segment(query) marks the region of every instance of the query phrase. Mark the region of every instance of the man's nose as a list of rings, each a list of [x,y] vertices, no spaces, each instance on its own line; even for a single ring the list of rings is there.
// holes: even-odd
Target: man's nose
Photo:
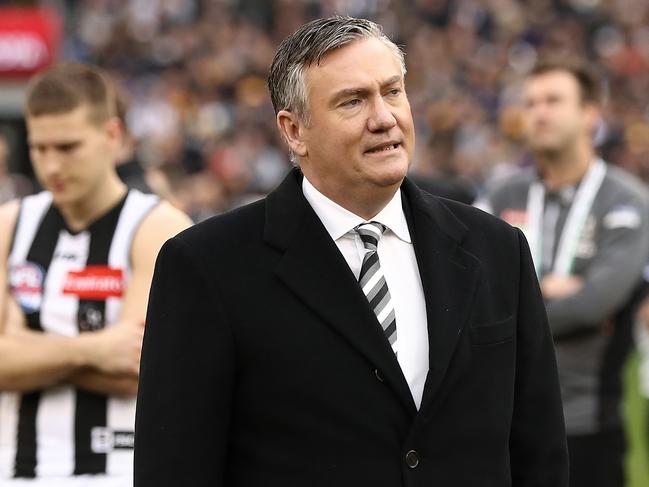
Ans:
[[[547,114],[552,110],[548,103],[538,102],[531,107],[527,109],[532,118],[537,119],[543,119],[547,117]]]
[[[371,111],[368,120],[368,129],[372,132],[377,132],[386,131],[394,127],[397,123],[396,118],[393,113],[392,108],[380,95],[372,104]]]
[[[56,150],[52,149],[44,149],[38,156],[41,168],[45,175],[51,175],[56,174],[60,171],[61,165],[61,159],[60,155]]]

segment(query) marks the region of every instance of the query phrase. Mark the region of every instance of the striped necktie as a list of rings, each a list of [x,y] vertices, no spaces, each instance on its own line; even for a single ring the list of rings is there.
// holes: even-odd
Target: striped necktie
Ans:
[[[366,252],[364,256],[359,277],[359,283],[370,304],[392,348],[396,351],[397,334],[395,312],[391,297],[384,274],[381,268],[377,249],[378,243],[386,229],[383,224],[373,221],[359,225],[355,229],[363,242]]]

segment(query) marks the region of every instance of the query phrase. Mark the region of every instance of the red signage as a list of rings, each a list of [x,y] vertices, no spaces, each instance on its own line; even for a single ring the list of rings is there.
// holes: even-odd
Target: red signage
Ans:
[[[63,289],[63,294],[76,295],[81,299],[92,300],[104,300],[110,297],[122,297],[124,290],[124,278],[122,269],[115,268],[111,268],[107,266],[89,266],[81,271],[72,271],[67,274]]]
[[[61,41],[61,18],[54,10],[43,8],[0,7],[0,77],[28,77],[46,67],[54,61]]]

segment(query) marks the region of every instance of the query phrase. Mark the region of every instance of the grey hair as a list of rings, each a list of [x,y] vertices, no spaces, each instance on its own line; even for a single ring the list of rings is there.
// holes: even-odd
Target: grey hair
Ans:
[[[305,76],[306,69],[313,64],[317,65],[326,54],[360,39],[375,38],[381,41],[392,50],[400,62],[402,75],[406,73],[405,59],[403,51],[385,35],[381,26],[368,20],[342,16],[336,16],[324,19],[318,19],[305,24],[281,43],[272,62],[267,81],[274,110],[276,114],[283,109],[295,113],[302,122],[308,123],[308,89]]]

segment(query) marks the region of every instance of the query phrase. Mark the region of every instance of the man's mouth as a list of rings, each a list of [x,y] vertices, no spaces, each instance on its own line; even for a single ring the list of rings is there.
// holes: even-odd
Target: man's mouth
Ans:
[[[51,180],[48,185],[50,190],[54,192],[59,192],[64,190],[65,188],[65,184],[63,181],[57,180]]]
[[[392,151],[397,149],[402,145],[399,143],[389,143],[391,144],[377,146],[377,147],[367,150],[366,153],[379,153]]]

